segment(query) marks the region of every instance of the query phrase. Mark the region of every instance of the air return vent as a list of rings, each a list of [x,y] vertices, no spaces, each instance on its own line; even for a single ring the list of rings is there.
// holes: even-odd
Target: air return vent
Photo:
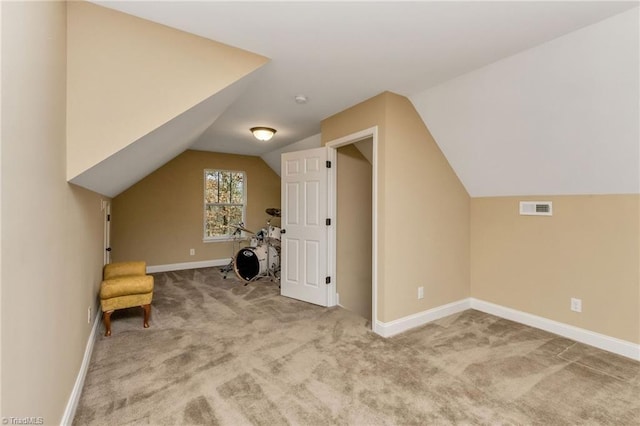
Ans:
[[[552,216],[552,202],[546,201],[521,201],[520,204],[520,215],[533,215]]]

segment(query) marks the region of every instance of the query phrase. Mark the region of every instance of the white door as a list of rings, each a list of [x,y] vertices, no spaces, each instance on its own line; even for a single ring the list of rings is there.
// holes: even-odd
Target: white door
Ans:
[[[326,165],[327,157],[327,148],[323,147],[314,149],[283,154],[281,158],[282,174],[281,194],[282,198],[281,221],[282,226],[281,245],[281,295],[324,306],[328,306],[327,263],[328,247],[327,204],[328,170]]]

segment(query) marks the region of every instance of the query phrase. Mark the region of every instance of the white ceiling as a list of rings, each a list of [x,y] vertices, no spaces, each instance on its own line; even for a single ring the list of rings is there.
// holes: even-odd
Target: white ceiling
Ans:
[[[443,83],[410,98],[445,155],[471,196],[552,195],[581,194],[627,194],[640,192],[640,18],[639,9],[635,8]]]
[[[95,3],[266,56],[271,59],[241,96],[227,108],[191,147],[198,149],[252,155],[260,155],[318,133],[322,119],[386,90],[411,97],[437,85],[501,59],[637,6],[638,2],[398,2],[241,2],[95,1]],[[247,129],[258,124],[277,128],[277,136],[267,144],[259,144],[252,139]],[[305,94],[309,100],[305,106],[296,104],[293,97],[299,94]]]
[[[176,118],[83,175],[76,183],[108,195],[116,195],[182,150],[195,149],[260,156],[277,165],[280,152],[317,141],[321,120],[387,90],[408,96],[471,196],[640,193],[640,86],[638,2],[274,2],[175,2],[155,1],[95,2],[109,7],[266,56],[272,60],[223,98],[210,100],[214,110],[208,115],[204,104]],[[278,132],[273,140],[264,144],[253,139],[248,128],[260,125],[274,127]],[[310,99],[306,105],[295,104],[294,97],[302,93]],[[136,176],[125,173],[131,163],[147,166],[136,168]],[[106,179],[116,171],[120,179]]]

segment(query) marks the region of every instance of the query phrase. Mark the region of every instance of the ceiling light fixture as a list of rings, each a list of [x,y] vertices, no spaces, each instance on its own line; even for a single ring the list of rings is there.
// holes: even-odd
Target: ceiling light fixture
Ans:
[[[276,132],[276,130],[272,128],[266,127],[254,127],[250,129],[250,130],[255,138],[261,141],[268,141],[273,137]]]

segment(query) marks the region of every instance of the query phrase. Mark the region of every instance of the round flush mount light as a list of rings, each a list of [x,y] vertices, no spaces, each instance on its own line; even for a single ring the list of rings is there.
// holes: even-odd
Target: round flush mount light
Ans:
[[[306,104],[308,100],[308,98],[304,95],[296,95],[294,99],[297,104]]]
[[[266,127],[254,127],[250,129],[254,137],[260,141],[268,141],[273,137],[276,132],[276,130],[272,128]]]

